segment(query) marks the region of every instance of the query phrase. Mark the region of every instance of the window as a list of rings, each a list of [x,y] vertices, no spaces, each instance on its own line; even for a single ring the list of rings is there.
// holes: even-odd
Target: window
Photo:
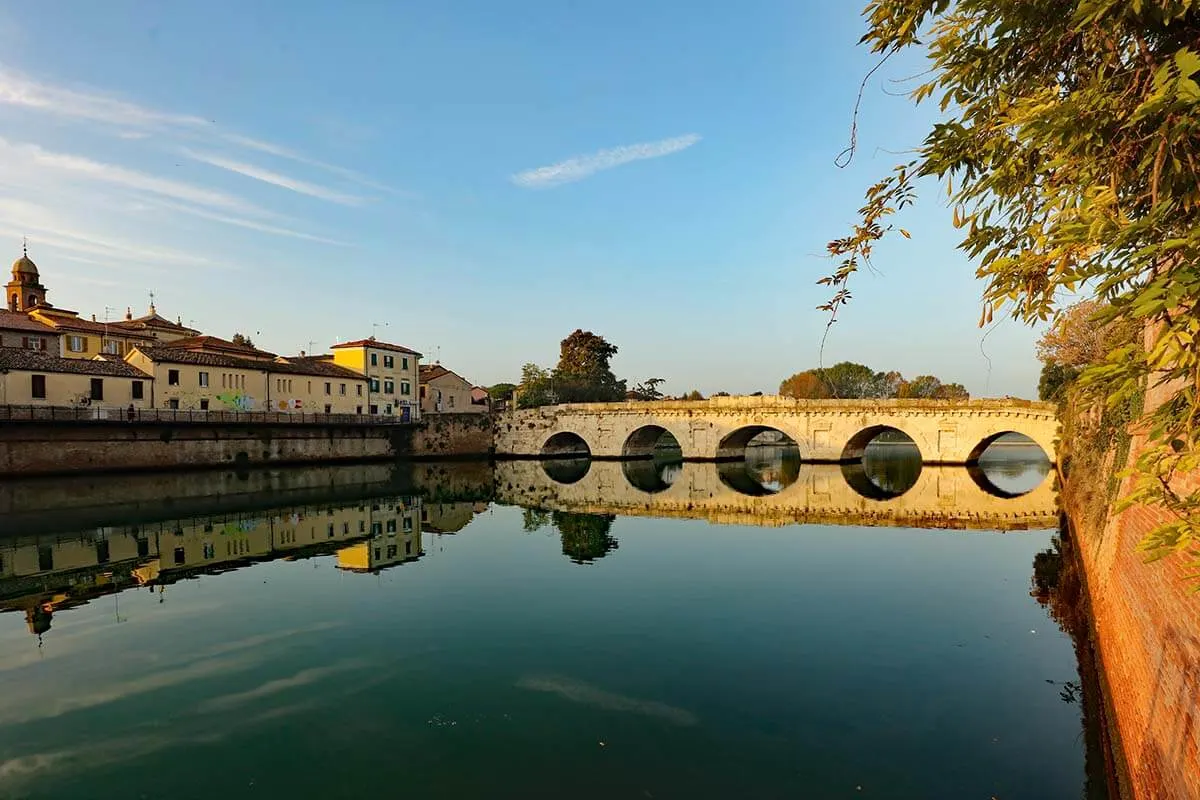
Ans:
[[[90,380],[91,388],[91,399],[94,401],[101,401],[104,399],[103,386],[103,379],[98,378],[94,378]]]
[[[68,337],[68,348],[70,352],[86,352],[87,348],[87,342],[85,337],[72,335]]]
[[[179,407],[179,398],[170,398],[168,401],[168,408],[176,411]]]
[[[180,371],[176,369],[172,369],[168,371],[168,385],[175,386],[180,385]]]
[[[411,396],[411,385],[409,381],[401,381],[401,395],[406,396]]]
[[[413,529],[413,521],[411,517],[406,516],[403,520],[403,530],[406,532],[411,532]]]
[[[420,399],[423,400],[426,398],[427,390],[427,386],[423,385],[420,388]]]
[[[448,407],[453,408],[454,408],[455,404],[455,399],[454,395],[450,395],[448,398]]]
[[[173,552],[174,558],[174,564],[179,565],[184,564],[186,560],[185,548],[181,547],[176,547]]]
[[[199,406],[200,410],[205,411],[209,410],[209,399],[201,399],[199,402]]]
[[[412,543],[411,541],[405,541],[405,555],[411,555],[411,551]]]
[[[370,353],[370,362],[371,366],[377,366],[377,353]]]
[[[369,408],[369,413],[372,415],[376,415],[379,413],[378,409],[378,405],[372,404]]]
[[[330,404],[325,404],[324,409],[324,414],[328,414],[332,413],[332,405]]]
[[[384,368],[394,368],[394,358],[391,356],[384,356]]]
[[[95,542],[96,558],[98,564],[103,564],[108,563],[110,559],[109,542],[105,539],[100,539]]]
[[[357,406],[356,407],[356,414],[361,415],[363,412],[363,406],[359,405]]]
[[[342,383],[339,388],[339,394],[344,397],[347,393],[347,388],[346,384]]]
[[[387,415],[391,415],[392,413],[392,404],[389,403],[385,405],[385,412],[383,412]]]
[[[199,372],[198,376],[199,386],[206,389],[210,385],[209,372]]]
[[[387,520],[386,527],[387,532],[392,533],[396,532],[397,528],[396,519],[391,519]]]
[[[45,339],[38,337],[22,337],[22,347],[29,350],[46,351],[47,347]]]
[[[365,533],[366,529],[366,524],[364,520],[359,520],[358,527],[358,533]]]
[[[381,559],[381,551],[379,547],[375,547],[374,550],[374,559],[377,561]]]
[[[408,357],[402,357],[402,369],[406,371],[409,370],[409,361]]]
[[[42,375],[31,375],[31,394],[34,399],[46,399],[46,376]]]
[[[396,545],[388,545],[386,552],[388,559],[393,559],[397,557],[397,551],[398,549]]]
[[[335,534],[335,523],[328,523],[327,530],[327,537],[332,538]]]
[[[332,385],[329,381],[324,384],[324,391],[325,395],[331,395],[332,393],[331,389]]]
[[[383,386],[383,391],[385,395],[390,395],[394,394],[394,382],[390,380],[385,380]]]
[[[49,571],[54,569],[53,548],[49,545],[38,545],[38,552],[39,571]]]
[[[378,379],[370,379],[369,387],[371,392],[375,393],[379,391],[380,385]]]
[[[140,400],[144,399],[144,385],[143,381],[136,380],[131,383],[131,397],[135,400]]]
[[[371,522],[371,535],[378,535],[382,533],[382,522]]]
[[[119,355],[120,353],[120,342],[113,340],[104,340],[102,343],[102,352],[106,354]]]

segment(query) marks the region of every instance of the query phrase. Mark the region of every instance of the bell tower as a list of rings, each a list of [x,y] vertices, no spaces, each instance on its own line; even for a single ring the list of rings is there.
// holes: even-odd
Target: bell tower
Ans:
[[[9,310],[15,312],[27,311],[37,306],[46,305],[46,289],[41,283],[37,266],[27,255],[27,244],[23,241],[22,256],[12,264],[12,279],[6,285],[6,305]]]

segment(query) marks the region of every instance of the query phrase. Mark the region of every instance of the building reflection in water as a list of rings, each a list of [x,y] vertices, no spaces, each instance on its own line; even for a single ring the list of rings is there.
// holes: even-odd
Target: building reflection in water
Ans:
[[[260,561],[334,555],[338,569],[372,574],[422,557],[422,500],[415,496],[387,496],[348,505],[310,506],[277,510],[265,515],[230,515],[163,522],[150,525],[99,528],[88,532],[0,540],[0,611],[23,611],[31,633],[40,636],[51,629],[54,613],[124,589],[146,587],[163,594],[166,587],[182,579],[232,570]]]

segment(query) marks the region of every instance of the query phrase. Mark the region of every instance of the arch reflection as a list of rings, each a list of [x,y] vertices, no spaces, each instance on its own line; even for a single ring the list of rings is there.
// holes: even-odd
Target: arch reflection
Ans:
[[[800,474],[801,460],[798,448],[791,446],[766,446],[749,448],[744,460],[717,462],[718,477],[723,484],[741,494],[749,496],[764,496],[776,494],[796,482]]]
[[[1027,437],[1018,434],[1008,435],[999,436],[982,453],[979,459],[968,465],[968,473],[973,481],[982,491],[999,498],[1016,498],[1035,490],[1044,482],[1051,469],[1051,463],[1042,448]]]
[[[586,476],[591,467],[591,458],[585,457],[567,457],[540,461],[541,465],[547,477],[559,484],[568,485],[578,482]]]
[[[658,458],[623,461],[621,465],[624,476],[631,486],[644,492],[654,494],[668,489],[677,479],[682,472],[682,461],[677,459],[670,460]]]
[[[902,442],[868,446],[861,460],[842,464],[841,468],[842,474],[848,485],[861,496],[871,500],[884,501],[902,496],[916,485],[920,477],[923,465],[920,453],[915,444],[907,445]]]

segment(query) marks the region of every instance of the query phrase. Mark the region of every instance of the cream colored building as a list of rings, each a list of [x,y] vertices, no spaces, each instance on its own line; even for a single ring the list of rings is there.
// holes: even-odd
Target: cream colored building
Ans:
[[[364,376],[368,383],[367,413],[374,415],[395,415],[415,421],[420,415],[420,405],[418,399],[420,353],[403,346],[379,341],[371,338],[333,345],[330,359],[334,364],[354,371]]]
[[[438,364],[420,366],[420,400],[422,413],[487,413],[487,405],[481,405],[473,403],[473,392],[474,386],[456,373]]]
[[[286,358],[214,337],[206,336],[179,340],[154,348],[135,348],[126,358],[127,362],[156,376],[154,408],[193,411],[265,411],[304,413],[365,414],[367,381],[363,376],[331,362],[307,358]]]
[[[107,409],[150,408],[153,396],[153,376],[121,361],[69,359],[48,353],[16,348],[0,348],[0,405],[55,406],[87,407],[102,410]]]

